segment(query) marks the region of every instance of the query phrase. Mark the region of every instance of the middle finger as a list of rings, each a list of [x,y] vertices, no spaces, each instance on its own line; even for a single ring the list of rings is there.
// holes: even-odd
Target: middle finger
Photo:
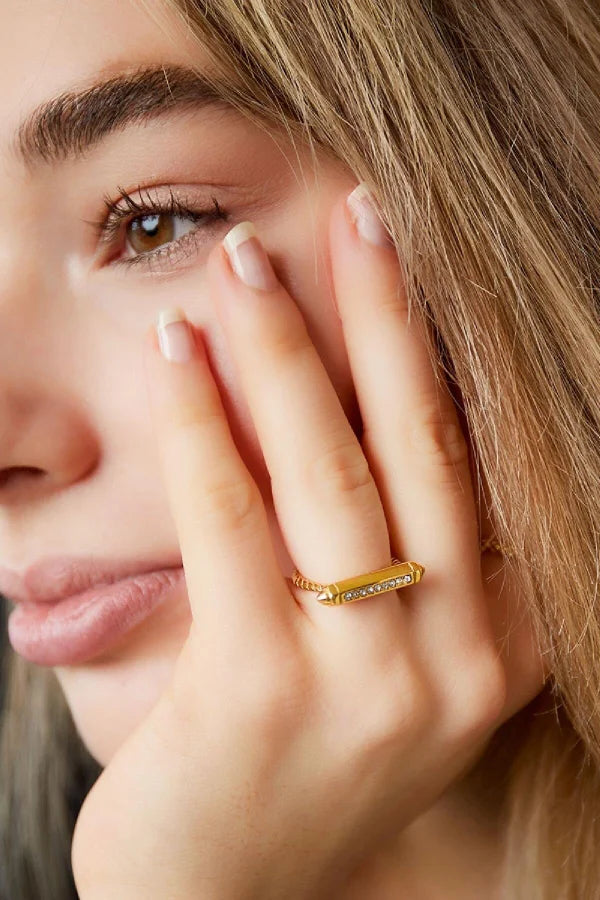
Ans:
[[[309,334],[300,310],[275,275],[251,222],[238,223],[208,260],[207,271],[213,299],[237,367],[272,482],[274,504],[290,555],[305,577],[325,584],[390,565],[390,545],[386,519],[378,490],[361,447]],[[345,635],[352,630],[364,646],[366,620],[370,620],[369,637],[376,641],[400,635],[403,612],[395,590],[352,603],[340,610],[317,603],[315,594],[301,601],[310,619]],[[243,283],[229,263],[226,248],[230,247],[235,264],[248,252],[246,276],[254,286]],[[259,270],[255,255],[263,263]]]

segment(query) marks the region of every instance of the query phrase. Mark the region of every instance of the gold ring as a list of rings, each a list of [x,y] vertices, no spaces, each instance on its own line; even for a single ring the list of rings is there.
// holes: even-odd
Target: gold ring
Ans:
[[[383,568],[325,585],[310,581],[303,576],[295,569],[292,578],[293,584],[306,590],[319,592],[316,599],[321,603],[327,605],[338,605],[355,601],[361,598],[394,590],[416,583],[420,580],[425,570],[423,566],[414,562],[403,562],[393,557],[392,564]]]
[[[316,600],[325,605],[339,605],[409,586],[420,581],[425,571],[425,567],[418,563],[410,561],[402,562],[394,556],[391,565],[329,584],[323,584],[309,580],[296,569],[292,576],[292,584],[305,590],[318,592]],[[482,553],[489,549],[508,554],[507,550],[501,547],[496,538],[491,537],[484,540],[480,546]]]

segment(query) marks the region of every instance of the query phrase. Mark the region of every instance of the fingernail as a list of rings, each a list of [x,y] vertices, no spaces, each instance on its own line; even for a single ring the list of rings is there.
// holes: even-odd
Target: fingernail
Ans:
[[[347,204],[351,218],[361,236],[368,242],[375,245],[389,248],[393,246],[393,242],[378,212],[376,201],[365,182],[361,182],[347,197]]]
[[[181,308],[176,307],[161,310],[158,315],[156,325],[157,334],[161,353],[167,360],[180,363],[188,362],[195,354],[195,343],[185,314]]]
[[[254,224],[250,221],[244,221],[236,225],[227,233],[222,242],[231,262],[232,267],[239,278],[248,286],[267,291],[273,290],[277,285],[277,279],[267,255],[258,237]]]

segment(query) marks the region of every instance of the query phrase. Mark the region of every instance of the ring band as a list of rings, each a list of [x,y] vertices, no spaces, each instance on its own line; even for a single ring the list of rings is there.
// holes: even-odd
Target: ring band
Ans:
[[[399,589],[419,582],[426,569],[421,564],[410,561],[401,562],[398,558],[394,557],[391,565],[329,584],[323,584],[306,579],[296,568],[292,576],[292,584],[305,590],[318,592],[316,599],[324,605],[340,605],[355,601],[366,597]],[[491,537],[484,540],[480,546],[483,553],[489,549],[506,553],[495,538]]]

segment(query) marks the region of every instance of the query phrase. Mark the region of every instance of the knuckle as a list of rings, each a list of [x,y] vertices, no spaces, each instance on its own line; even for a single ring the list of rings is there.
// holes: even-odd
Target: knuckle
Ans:
[[[507,699],[507,676],[501,661],[496,654],[491,653],[478,666],[470,668],[468,682],[457,702],[458,709],[454,721],[458,722],[458,726],[461,737],[473,738],[483,735],[498,724]]]
[[[236,702],[243,720],[248,723],[253,731],[260,730],[263,735],[267,731],[274,739],[278,734],[287,735],[294,723],[301,723],[305,718],[311,691],[305,671],[295,660],[288,660],[283,666],[267,663],[263,660],[259,665],[255,666],[250,674],[244,678]]]
[[[403,281],[399,280],[398,284],[394,290],[379,295],[376,302],[376,307],[377,313],[385,319],[399,320],[401,325],[404,327],[408,321],[409,311],[408,300]]]
[[[180,398],[173,402],[167,409],[169,424],[183,431],[189,430],[193,432],[206,428],[219,428],[222,424],[222,415],[208,404],[204,405],[198,397],[191,399]]]
[[[368,745],[372,748],[382,748],[391,744],[396,745],[399,740],[412,742],[422,737],[431,727],[435,713],[434,698],[427,685],[413,672],[406,673],[406,669],[402,674],[400,691],[395,685],[387,694],[380,690],[376,701],[371,708],[366,732]]]
[[[283,320],[272,320],[267,342],[269,354],[274,362],[289,362],[290,358],[303,356],[307,353],[311,354],[316,352],[305,326],[300,322],[290,322],[287,318]]]
[[[468,462],[468,446],[461,428],[457,423],[446,421],[436,402],[420,407],[417,416],[410,423],[408,430],[409,440],[418,457],[423,459],[426,464],[442,471],[448,470],[448,477],[455,466],[460,466]]]
[[[254,520],[259,504],[259,493],[255,483],[247,478],[241,477],[218,480],[208,483],[202,493],[204,507],[202,512],[233,528],[238,528],[242,526],[249,520]]]
[[[373,491],[375,484],[367,460],[358,444],[353,441],[346,440],[316,457],[308,465],[309,479],[320,489],[324,484],[327,489],[332,489],[337,494],[352,495],[357,491],[367,488]]]
[[[164,692],[166,715],[166,726],[161,718],[158,731],[170,745],[174,742],[179,753],[184,748],[192,755],[198,752],[198,729],[203,728],[220,739],[263,741],[262,751],[269,759],[308,719],[313,694],[311,673],[290,646],[290,655],[284,661],[276,648],[245,665],[242,678],[238,667],[226,666],[219,670],[219,691],[207,695],[198,690],[198,677],[190,678],[188,665],[180,665]]]
[[[423,680],[413,673],[400,701],[397,706],[397,726],[403,728],[412,737],[417,737],[422,735],[430,729],[435,715],[435,707],[434,696],[428,684]]]

